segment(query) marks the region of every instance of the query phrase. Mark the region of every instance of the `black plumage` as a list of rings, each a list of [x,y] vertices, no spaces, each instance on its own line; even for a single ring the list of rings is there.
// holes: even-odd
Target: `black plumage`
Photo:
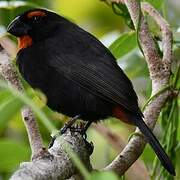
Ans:
[[[92,35],[79,27],[75,24],[69,21],[63,17],[48,11],[39,9],[35,9],[24,13],[12,22],[9,27],[9,32],[19,37],[22,42],[23,37],[27,38],[29,43],[21,42],[21,48],[18,53],[17,58],[17,62],[20,72],[26,81],[34,88],[40,89],[47,97],[47,105],[52,109],[72,117],[80,115],[83,120],[91,122],[113,116],[124,119],[129,122],[138,126],[147,140],[155,151],[164,166],[171,174],[175,174],[174,168],[169,158],[155,137],[143,121],[143,116],[139,108],[136,94],[130,81],[118,65],[114,57],[106,47]]]

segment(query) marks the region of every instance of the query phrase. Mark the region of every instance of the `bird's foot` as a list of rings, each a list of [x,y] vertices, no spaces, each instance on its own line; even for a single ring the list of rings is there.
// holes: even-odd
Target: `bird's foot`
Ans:
[[[66,126],[66,123],[60,130],[60,133],[63,134],[67,131],[68,127],[69,128],[71,127]]]
[[[70,130],[73,132],[77,132],[81,134],[85,140],[87,139],[86,128],[85,130],[85,125],[82,121],[80,124],[75,124],[74,126],[70,127]]]
[[[68,128],[72,128],[70,127],[75,123],[78,118],[80,118],[80,115],[76,115],[76,116],[72,118],[67,122],[65,124],[63,127],[62,129],[61,127],[60,133],[63,134],[67,131]]]
[[[81,115],[78,115],[72,118],[67,122],[66,122],[64,126],[60,131],[61,134],[64,134],[67,130],[69,127],[70,131],[77,132],[79,132],[83,137],[86,141],[87,137],[87,136],[86,132],[90,125],[91,125],[92,121],[87,121],[85,124],[83,123],[78,124],[74,125],[74,124],[78,118],[80,118]],[[54,139],[52,139],[52,143],[49,144],[51,145],[53,143]]]
[[[87,130],[90,126],[92,122],[93,121],[87,121],[86,123],[80,122],[82,123],[76,126],[78,127],[75,127],[75,131],[80,133],[86,141],[87,137],[86,130],[87,132]]]
[[[48,144],[48,149],[50,149],[53,145],[56,138],[56,136],[53,136],[50,141],[49,146]]]
[[[87,125],[88,123],[81,122],[78,124],[74,124],[70,126],[66,124],[64,126],[61,130],[57,132],[58,131],[53,132],[53,135],[51,135],[52,137],[49,144],[48,149],[50,149],[53,145],[55,140],[58,135],[58,134],[62,134],[61,135],[65,133],[67,130],[68,129],[72,132],[76,133],[74,132],[76,132],[80,134],[81,134],[85,141],[87,138],[87,133],[86,135]],[[69,122],[70,121],[66,122],[69,123]]]
[[[51,138],[50,142],[48,146],[48,149],[50,149],[53,145],[56,138],[60,135],[60,131],[58,130],[54,130],[51,134]]]

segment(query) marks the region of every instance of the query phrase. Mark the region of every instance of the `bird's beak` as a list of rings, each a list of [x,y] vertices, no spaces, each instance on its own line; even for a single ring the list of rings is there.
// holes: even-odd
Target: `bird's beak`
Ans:
[[[19,16],[17,17],[11,22],[7,28],[7,32],[8,32],[13,35],[17,37],[21,37],[22,36],[27,35],[30,29],[30,26],[26,24],[23,22],[22,21]]]

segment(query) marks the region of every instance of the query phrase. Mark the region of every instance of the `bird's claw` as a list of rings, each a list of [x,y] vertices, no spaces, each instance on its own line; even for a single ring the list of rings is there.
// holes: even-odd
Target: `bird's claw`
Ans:
[[[71,128],[75,122],[76,122],[79,117],[80,119],[80,115],[77,115],[73,117],[67,122],[66,122],[63,128],[61,128],[60,133],[63,134],[67,131],[68,128],[72,129]]]
[[[64,127],[60,129],[60,134],[64,134],[67,130],[68,128],[70,128],[65,125]]]
[[[50,141],[49,146],[48,144],[48,149],[50,149],[53,145],[56,138],[56,136],[53,136]]]
[[[70,127],[70,129],[72,132],[76,132],[80,133],[85,140],[87,139],[87,135],[85,129],[84,131],[84,127],[82,127],[81,123],[79,126],[77,125],[74,127]]]

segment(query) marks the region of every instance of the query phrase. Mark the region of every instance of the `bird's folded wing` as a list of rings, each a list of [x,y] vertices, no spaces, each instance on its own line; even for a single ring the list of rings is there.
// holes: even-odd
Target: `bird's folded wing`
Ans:
[[[135,113],[139,113],[139,110],[137,102],[137,97],[133,89],[130,81],[119,67],[114,67],[113,62],[112,65],[106,63],[102,63],[102,61],[96,62],[95,64],[91,61],[88,63],[84,61],[81,58],[71,54],[64,59],[61,55],[53,55],[53,57],[50,57],[51,61],[50,65],[58,72],[60,76],[63,76],[71,80],[77,84],[91,93],[100,97],[107,101],[112,103],[121,105],[128,110]],[[76,61],[73,60],[76,59]]]

